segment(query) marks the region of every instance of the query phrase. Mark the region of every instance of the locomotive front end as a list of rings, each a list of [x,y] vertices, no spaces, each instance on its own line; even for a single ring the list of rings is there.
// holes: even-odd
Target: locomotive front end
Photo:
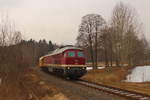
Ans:
[[[85,56],[83,50],[76,49],[74,50],[67,50],[64,54],[65,59],[65,63],[67,66],[65,71],[65,75],[68,77],[72,79],[76,79],[82,76],[86,73],[85,58]]]

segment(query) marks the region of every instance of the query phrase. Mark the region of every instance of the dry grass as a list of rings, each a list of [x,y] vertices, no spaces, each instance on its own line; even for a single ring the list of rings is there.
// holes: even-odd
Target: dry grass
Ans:
[[[125,76],[129,73],[125,70],[130,68],[124,68],[110,67],[112,68],[108,68],[97,70],[90,70],[84,77],[83,75],[83,79],[92,80],[94,79],[95,81],[99,80],[101,82],[117,82],[123,80],[121,79],[125,79]]]
[[[48,95],[41,99],[44,100],[69,100],[61,93],[54,95],[53,97],[49,96]]]
[[[82,79],[89,81],[95,82],[97,83],[106,84],[114,87],[118,87],[120,88],[129,90],[138,92],[145,93],[150,95],[150,83],[148,82],[143,83],[139,83],[123,82],[125,81],[122,81],[126,79],[126,75],[130,73],[131,72],[131,68],[129,67],[122,68],[112,67],[113,68],[108,68],[96,70],[92,70],[88,72],[85,76],[82,77]]]
[[[50,84],[43,81],[42,79],[37,73],[34,69],[29,69],[24,72],[23,71],[23,76],[21,77],[19,81],[15,82],[15,80],[9,84],[4,84],[0,85],[0,100],[67,100],[67,99],[63,94],[59,93],[59,91],[60,90]],[[59,94],[59,97],[58,95]]]

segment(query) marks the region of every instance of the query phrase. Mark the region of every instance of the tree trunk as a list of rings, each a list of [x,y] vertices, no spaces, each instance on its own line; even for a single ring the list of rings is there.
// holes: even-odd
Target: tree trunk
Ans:
[[[96,28],[95,40],[95,67],[97,70],[97,53],[98,55],[97,48],[97,30]]]
[[[105,67],[108,67],[108,62],[107,51],[106,46],[104,51],[105,53]]]
[[[93,48],[92,44],[91,35],[89,33],[89,38],[90,50],[91,60],[93,69],[95,69],[94,62],[93,52]]]
[[[110,60],[111,66],[112,68],[113,64],[113,55],[112,44],[111,46],[110,54],[110,58],[111,62]]]

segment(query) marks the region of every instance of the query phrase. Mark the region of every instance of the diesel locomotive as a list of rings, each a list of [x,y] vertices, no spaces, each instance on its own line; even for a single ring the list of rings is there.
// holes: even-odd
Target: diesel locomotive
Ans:
[[[86,72],[86,67],[85,63],[86,59],[85,58],[84,51],[80,48],[72,46],[66,46],[59,48],[51,52],[44,56],[40,57],[39,62],[39,67],[43,69],[56,74],[61,75],[65,77],[69,77],[71,79],[75,79],[79,78],[85,74]]]

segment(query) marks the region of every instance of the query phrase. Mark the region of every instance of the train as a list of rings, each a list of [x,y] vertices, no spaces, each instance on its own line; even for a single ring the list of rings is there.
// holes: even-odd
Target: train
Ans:
[[[57,49],[39,58],[39,66],[42,70],[54,73],[58,75],[60,75],[66,78],[75,79],[77,79],[81,77],[87,72],[86,69],[86,64],[85,64],[86,62],[84,50],[80,48],[74,46],[70,46],[71,45],[67,46],[64,46]]]

